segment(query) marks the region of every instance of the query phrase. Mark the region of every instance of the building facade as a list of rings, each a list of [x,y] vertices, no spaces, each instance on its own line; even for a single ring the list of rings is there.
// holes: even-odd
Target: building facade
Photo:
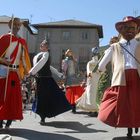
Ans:
[[[94,46],[95,47],[99,46],[99,39],[103,37],[103,33],[102,26],[100,25],[93,24],[76,20],[66,20],[58,22],[53,22],[37,24],[31,25],[34,26],[38,31],[38,33],[36,37],[36,45],[34,49],[34,51],[36,54],[39,50],[39,46],[40,42],[44,39],[47,39],[49,43],[50,51],[52,57],[51,62],[51,63],[55,68],[60,69],[61,65],[62,56],[64,55],[65,50],[69,49],[69,48],[74,52],[75,56],[77,59],[77,70],[80,71],[85,71],[87,62],[91,59],[91,50]]]

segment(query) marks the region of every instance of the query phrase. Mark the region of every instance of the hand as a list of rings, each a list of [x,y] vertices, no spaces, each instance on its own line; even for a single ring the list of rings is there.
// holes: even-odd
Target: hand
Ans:
[[[28,78],[33,76],[34,75],[30,72],[31,73],[26,74],[27,79]]]
[[[65,75],[63,75],[62,78],[63,80],[66,79]]]
[[[11,64],[11,62],[10,61],[6,61],[8,60],[4,58],[0,58],[0,63],[2,63],[2,64],[7,66]]]
[[[65,75],[62,74],[60,78],[63,80],[65,79]]]
[[[101,73],[103,72],[98,69],[97,70],[97,73]]]
[[[29,78],[30,76],[29,72],[28,74],[25,75],[25,78]]]
[[[90,78],[92,77],[92,74],[90,72],[87,77]]]

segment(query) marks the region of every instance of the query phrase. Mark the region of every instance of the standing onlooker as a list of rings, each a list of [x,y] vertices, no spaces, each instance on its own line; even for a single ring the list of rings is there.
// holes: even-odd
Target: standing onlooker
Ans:
[[[106,90],[105,90],[102,101],[100,105],[98,117],[101,121],[111,126],[116,127],[124,127],[128,128],[127,138],[133,139],[132,134],[132,128],[136,128],[135,129],[136,134],[138,131],[138,127],[140,127],[140,44],[135,38],[136,34],[137,34],[140,27],[140,20],[134,17],[128,16],[123,19],[123,21],[116,23],[115,28],[116,26],[116,30],[120,33],[121,37],[119,41],[119,42],[113,44],[109,47],[99,65],[99,70],[101,71],[105,70],[105,66],[110,60],[112,64],[112,76],[111,87]]]
[[[100,73],[98,72],[93,72],[94,69],[98,62],[99,49],[100,48],[96,47],[92,49],[92,60],[90,60],[87,64],[87,82],[85,91],[81,97],[76,101],[76,108],[79,108],[83,110],[88,111],[90,116],[97,116],[98,108],[96,102],[96,94],[97,86],[100,75]]]
[[[54,80],[52,76],[52,72],[56,74],[61,78],[63,75],[63,74],[58,72],[56,69],[51,66],[50,65],[50,55],[47,41],[45,39],[40,45],[40,51],[33,59],[33,66],[30,71],[29,74],[30,75],[35,75],[37,74],[36,80],[37,84],[36,94],[37,98],[37,105],[35,109],[35,112],[39,115],[41,119],[40,124],[43,125],[45,124],[45,118],[48,117],[48,118],[53,117],[57,115],[65,112],[71,109],[71,107],[67,100],[63,91],[59,88],[57,84]]]
[[[19,32],[22,23],[21,22],[19,18],[14,18],[9,21],[9,26],[11,30],[11,32],[0,37],[0,59],[1,67],[5,68],[6,74],[5,76],[1,76],[0,79],[0,127],[1,129],[3,126],[3,120],[7,120],[5,128],[6,127],[7,129],[11,124],[13,119],[14,120],[21,120],[23,119],[22,110],[22,102],[21,87],[20,83],[25,74],[28,74],[29,69],[31,68],[28,51],[27,45],[25,40],[18,35],[18,30]]]

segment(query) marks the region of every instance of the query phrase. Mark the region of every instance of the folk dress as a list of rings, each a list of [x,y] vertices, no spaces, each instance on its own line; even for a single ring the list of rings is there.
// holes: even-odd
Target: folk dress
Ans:
[[[36,90],[37,95],[36,109],[33,110],[39,115],[45,118],[46,117],[50,118],[51,117],[55,117],[55,116],[70,110],[71,108],[71,106],[67,100],[64,93],[59,87],[55,81],[52,76],[52,72],[56,74],[60,77],[63,75],[56,70],[56,69],[51,66],[50,65],[50,60],[49,53],[48,51],[46,52],[41,52],[36,55],[33,59],[33,63],[34,65],[30,71],[31,74],[35,75],[37,74],[36,80],[37,84],[37,92]]]
[[[117,80],[117,78],[115,79],[114,75],[113,76],[111,86],[105,90],[102,101],[100,105],[98,117],[98,119],[107,124],[114,127],[128,127],[133,128],[140,127],[140,77],[138,73],[138,63],[129,53],[119,46],[119,52],[118,50],[119,55],[123,58],[124,58],[122,62],[121,61],[119,62],[120,66],[123,61],[124,62],[122,66],[124,67],[123,75],[125,78],[125,85],[118,84],[114,84]],[[101,70],[105,69],[106,64],[114,58],[114,50],[119,45],[117,44],[112,44],[111,46],[106,52],[102,60],[99,65],[99,70]],[[119,42],[124,47],[135,56],[137,48],[140,47],[139,42],[138,42],[134,39],[130,40],[129,45],[126,40],[122,38]],[[115,66],[113,66],[113,74],[114,74],[114,67],[118,70],[119,65]]]
[[[85,90],[83,94],[76,102],[76,107],[83,110],[91,112],[96,112],[98,111],[98,107],[96,101],[97,87],[98,81],[100,77],[100,73],[98,72],[93,72],[93,70],[98,62],[98,57],[96,56],[94,57],[93,57],[91,61],[88,62],[87,67],[87,74],[88,76],[90,72],[92,75],[92,77],[87,77],[87,85]]]
[[[10,62],[11,60],[11,65],[9,66],[4,66],[1,64],[5,69],[6,73],[6,75],[4,75],[0,74],[0,120],[21,120],[23,119],[22,110],[22,104],[21,87],[20,83],[22,78],[23,78],[25,73],[29,73],[28,72],[31,67],[30,60],[29,58],[27,45],[25,40],[24,39],[13,35],[9,33],[10,34],[3,35],[0,39],[0,54],[1,58],[4,58],[9,60]],[[11,42],[10,44],[10,39],[12,36]]]

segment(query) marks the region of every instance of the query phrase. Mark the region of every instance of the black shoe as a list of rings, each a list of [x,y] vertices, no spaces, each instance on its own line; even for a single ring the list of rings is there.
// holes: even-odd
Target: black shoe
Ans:
[[[76,113],[76,106],[74,105],[72,105],[72,113]]]
[[[5,129],[9,130],[10,128],[10,126],[5,126]]]
[[[139,129],[140,128],[135,128],[135,133],[138,133]]]
[[[133,131],[132,128],[128,128],[127,138],[129,139],[133,139],[132,135]]]
[[[127,138],[129,139],[133,139],[132,135],[128,135],[127,133]]]
[[[0,130],[4,129],[3,128],[2,124],[0,127]]]
[[[5,128],[8,129],[9,129],[12,123],[12,120],[7,120]]]
[[[97,117],[98,116],[98,112],[90,112],[89,111],[88,116],[93,117]]]
[[[72,109],[72,113],[74,113],[75,115],[76,111],[77,110]]]
[[[45,125],[46,123],[45,122],[45,118],[41,116],[40,126],[41,125]]]
[[[45,121],[40,121],[40,125],[46,125]]]
[[[4,128],[3,127],[3,120],[0,120],[0,129]]]

